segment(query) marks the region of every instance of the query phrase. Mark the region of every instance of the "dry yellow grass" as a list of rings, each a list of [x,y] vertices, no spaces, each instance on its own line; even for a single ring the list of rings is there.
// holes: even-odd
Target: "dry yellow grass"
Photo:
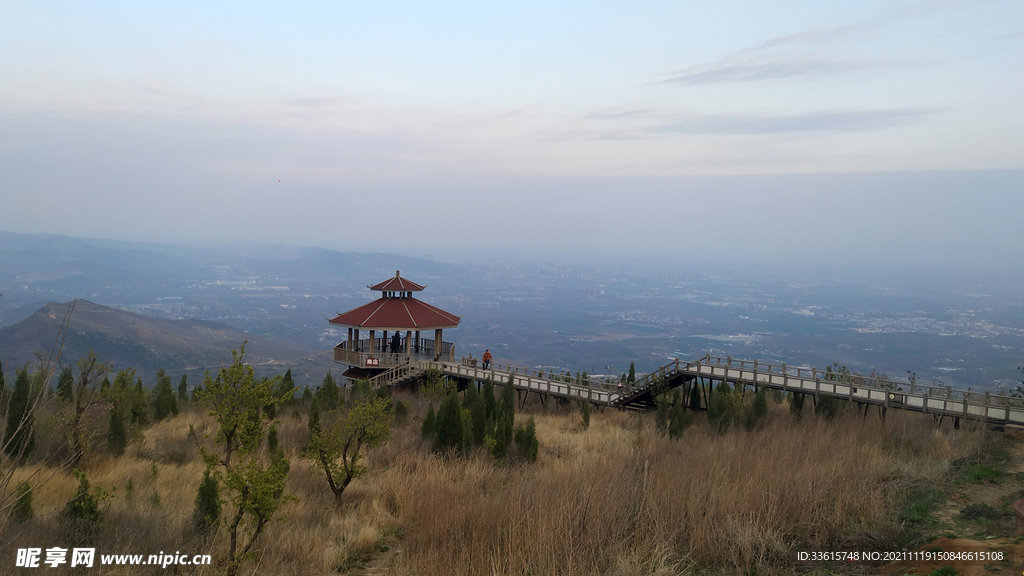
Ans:
[[[891,412],[883,423],[874,414],[864,420],[852,414],[833,424],[809,418],[794,423],[783,406],[775,406],[766,427],[750,432],[739,429],[720,435],[710,432],[701,415],[677,442],[655,432],[652,416],[607,410],[593,414],[590,429],[581,432],[577,415],[534,413],[541,449],[537,463],[495,462],[483,451],[452,460],[434,455],[420,438],[417,420],[395,429],[393,441],[369,454],[370,474],[350,485],[339,508],[321,473],[296,456],[305,439],[305,418],[281,417],[278,434],[293,463],[286,485],[299,501],[284,506],[264,534],[260,556],[244,572],[256,574],[314,575],[364,571],[405,575],[458,574],[588,574],[656,575],[685,573],[697,569],[739,574],[755,568],[760,574],[789,573],[796,549],[828,549],[838,542],[889,541],[895,537],[896,502],[901,486],[938,478],[951,460],[977,450],[983,432],[936,430],[929,417]],[[189,428],[201,439],[214,431],[208,417],[189,413],[156,425],[120,459],[97,457],[86,462],[90,481],[114,493],[97,547],[101,553],[204,552],[224,559],[224,534],[207,542],[189,530],[195,492],[203,471]],[[37,518],[22,526],[7,526],[2,553],[13,561],[15,547],[59,545],[57,514],[75,491],[76,481],[63,471],[34,495]],[[373,563],[386,548],[400,548],[383,567]],[[418,414],[425,412],[423,400],[411,399]],[[135,487],[130,501],[124,489],[129,478]],[[160,506],[153,505],[153,492],[160,494]]]

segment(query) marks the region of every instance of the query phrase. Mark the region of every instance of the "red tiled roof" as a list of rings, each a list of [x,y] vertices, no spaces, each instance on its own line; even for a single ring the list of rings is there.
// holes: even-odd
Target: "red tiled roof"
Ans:
[[[334,324],[364,329],[398,330],[420,330],[457,327],[461,318],[415,298],[381,298],[339,315],[328,322]]]
[[[372,290],[377,291],[421,291],[426,287],[400,277],[400,271],[396,271],[396,276],[378,284],[368,287]]]

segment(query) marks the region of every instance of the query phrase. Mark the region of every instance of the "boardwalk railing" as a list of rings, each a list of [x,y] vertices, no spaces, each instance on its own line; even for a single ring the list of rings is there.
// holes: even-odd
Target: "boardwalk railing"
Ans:
[[[789,367],[784,364],[773,364],[756,361],[708,356],[691,369],[688,362],[686,371],[698,377],[757,385],[785,391],[830,396],[853,401],[921,412],[983,419],[991,423],[1024,424],[1024,399],[1002,395],[943,387],[896,381],[880,378],[824,371],[811,367]]]
[[[447,376],[479,382],[489,378],[497,385],[505,385],[510,380],[516,389],[565,398],[585,400],[597,405],[612,405],[628,407],[640,397],[652,397],[684,382],[699,378],[758,386],[790,392],[837,398],[861,403],[941,415],[979,419],[998,424],[1024,424],[1024,399],[1005,395],[957,390],[950,387],[922,385],[915,382],[899,382],[888,379],[824,371],[811,367],[795,367],[752,360],[737,360],[730,357],[717,357],[709,355],[694,361],[675,360],[643,376],[634,383],[622,386],[606,382],[593,382],[588,386],[577,377],[566,383],[564,374],[557,375],[540,370],[496,364],[485,370],[468,358],[458,362],[411,361],[370,379],[372,385],[396,385],[408,380],[431,368],[439,370]]]
[[[516,389],[565,398],[585,400],[598,405],[610,405],[617,399],[618,393],[603,387],[588,386],[577,380],[569,382],[559,379],[545,377],[543,371],[497,364],[486,370],[479,366],[473,366],[466,361],[459,363],[444,363],[440,367],[446,375],[478,382],[490,378],[495,385],[505,385],[511,376],[513,385]]]

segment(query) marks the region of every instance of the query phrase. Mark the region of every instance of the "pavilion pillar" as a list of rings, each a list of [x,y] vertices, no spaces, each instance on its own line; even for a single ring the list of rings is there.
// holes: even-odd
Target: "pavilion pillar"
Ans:
[[[414,351],[418,353],[420,350],[420,331],[416,329],[415,334],[415,338]]]
[[[368,351],[371,353],[375,352],[375,330],[369,330],[369,342]]]
[[[442,329],[438,328],[439,329],[435,329],[434,360],[436,361],[440,358],[442,343]]]
[[[387,330],[382,331],[381,352],[388,353],[388,334]]]
[[[406,353],[407,361],[411,360],[411,341],[412,331],[407,329],[406,334],[405,351]]]
[[[360,330],[356,327],[354,330],[354,335],[355,347],[352,351],[358,351],[360,334],[359,335]]]

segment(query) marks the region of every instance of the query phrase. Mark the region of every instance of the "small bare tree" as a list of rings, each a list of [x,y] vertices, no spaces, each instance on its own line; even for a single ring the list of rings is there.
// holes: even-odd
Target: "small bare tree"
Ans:
[[[364,456],[364,450],[380,445],[387,441],[390,435],[389,423],[391,402],[389,398],[376,397],[353,405],[344,416],[334,412],[324,415],[319,427],[311,430],[310,446],[306,457],[324,470],[328,484],[335,496],[336,503],[340,503],[343,492],[352,481],[365,473],[366,469],[360,463]]]
[[[66,416],[67,430],[71,453],[71,468],[77,467],[92,439],[93,432],[87,428],[87,417],[90,411],[99,405],[105,403],[100,394],[100,386],[103,378],[111,369],[113,365],[109,362],[100,362],[95,350],[90,349],[84,357],[78,359],[76,363],[78,374],[73,386],[74,398]]]

